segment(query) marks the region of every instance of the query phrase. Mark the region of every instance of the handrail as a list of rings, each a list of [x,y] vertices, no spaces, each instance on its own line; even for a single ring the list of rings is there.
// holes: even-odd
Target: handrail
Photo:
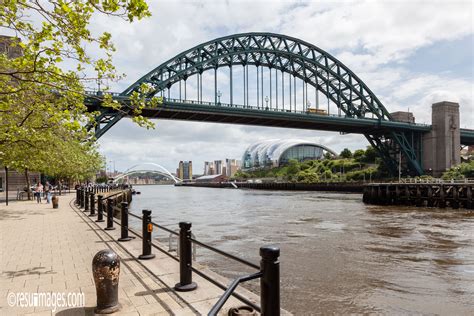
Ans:
[[[258,265],[197,240],[191,232],[191,222],[179,222],[180,232],[178,233],[151,220],[151,210],[143,210],[143,215],[139,216],[128,212],[128,202],[122,202],[120,208],[116,204],[118,198],[113,199],[108,199],[107,203],[101,202],[100,209],[105,205],[108,209],[107,226],[105,230],[114,229],[113,222],[121,227],[121,236],[118,241],[126,242],[135,237],[127,235],[129,231],[143,240],[143,252],[138,258],[144,260],[156,257],[151,251],[152,246],[180,263],[180,282],[174,286],[176,291],[188,291],[193,290],[198,286],[191,280],[193,272],[207,280],[223,290],[223,294],[209,312],[208,315],[213,316],[218,314],[230,296],[234,296],[245,304],[264,314],[280,315],[279,268],[278,258],[280,251],[276,245],[269,245],[260,248],[261,263]],[[192,266],[192,259],[195,255],[196,244],[200,246],[228,258],[258,270],[254,273],[236,278],[227,287]],[[180,238],[180,246],[179,258],[173,255],[153,242],[150,225],[154,226],[170,234],[169,239],[174,235]],[[235,291],[239,284],[248,281],[260,278],[262,290],[260,294],[260,307]],[[128,214],[144,223],[142,236],[128,226]],[[122,212],[120,221],[113,218],[113,210]],[[190,249],[194,247],[194,255]]]
[[[151,220],[151,224],[169,233],[174,235],[179,236],[179,233],[168,228],[156,223],[152,221]]]
[[[233,281],[229,286],[224,293],[208,313],[208,316],[213,316],[217,315],[225,303],[235,290],[239,284],[248,281],[259,278],[263,276],[263,274],[261,271],[259,272],[248,275],[239,277],[233,280]]]
[[[212,251],[229,258],[248,266],[256,269],[260,269],[260,266],[257,265],[246,260],[233,255],[225,252],[216,248],[206,244],[199,241],[194,238],[190,238],[191,242],[195,243],[200,246]]]
[[[129,212],[128,215],[138,219],[141,220],[142,220],[142,217],[139,216],[135,214]]]

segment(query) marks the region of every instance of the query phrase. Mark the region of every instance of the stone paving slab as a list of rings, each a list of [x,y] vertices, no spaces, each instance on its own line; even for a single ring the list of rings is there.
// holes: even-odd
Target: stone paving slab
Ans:
[[[67,307],[56,310],[56,315],[94,315],[93,309],[96,304],[95,288],[91,270],[92,257],[99,251],[105,249],[112,249],[122,258],[119,288],[119,300],[123,308],[115,315],[206,315],[224,291],[194,273],[193,279],[198,285],[198,289],[191,292],[174,292],[173,287],[179,280],[179,264],[167,255],[153,249],[157,257],[151,260],[141,261],[136,259],[141,252],[141,239],[137,238],[127,242],[117,242],[121,230],[104,231],[106,223],[98,223],[73,205],[74,194],[59,197],[59,209],[53,209],[51,204],[38,204],[33,201],[24,201],[0,207],[0,315],[52,315],[51,307],[11,307],[8,303],[9,296],[20,292],[33,293],[50,292],[83,293],[85,300],[85,307]],[[232,296],[225,305],[221,314],[225,316],[230,307],[243,305]],[[258,296],[244,289],[239,289],[239,293],[254,302],[258,302]],[[225,284],[229,285],[230,281],[202,267],[205,273]]]

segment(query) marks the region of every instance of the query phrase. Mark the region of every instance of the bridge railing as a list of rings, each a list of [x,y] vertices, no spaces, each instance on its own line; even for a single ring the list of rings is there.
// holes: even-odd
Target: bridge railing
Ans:
[[[223,290],[223,294],[207,315],[217,315],[228,299],[232,296],[264,315],[280,315],[280,300],[279,259],[280,249],[274,245],[264,246],[260,248],[261,261],[259,265],[219,249],[196,239],[191,230],[192,224],[188,222],[179,222],[179,233],[169,227],[164,226],[152,221],[150,210],[142,210],[142,217],[129,212],[128,203],[122,190],[104,197],[98,196],[97,202],[100,215],[106,209],[107,217],[107,226],[104,230],[114,230],[113,223],[121,227],[121,235],[118,241],[127,241],[137,237],[142,239],[142,254],[137,258],[142,259],[154,259],[151,248],[156,249],[180,263],[180,282],[175,285],[175,291],[193,291],[198,286],[192,280],[192,273],[196,274]],[[192,266],[193,254],[193,249],[196,245],[251,268],[257,271],[253,273],[238,277],[227,286],[196,268]],[[251,301],[235,291],[239,284],[253,279],[260,279],[260,306]],[[171,253],[171,249],[166,250],[152,240],[153,227],[179,238],[179,245],[176,256]],[[129,227],[129,215],[142,223],[142,234]],[[78,197],[83,194],[84,189],[78,189]],[[130,238],[129,232],[135,236]],[[120,214],[120,220],[115,218]],[[91,216],[96,215],[91,212]]]
[[[216,107],[238,108],[243,109],[250,110],[263,111],[276,112],[291,113],[307,115],[314,116],[318,116],[340,118],[349,118],[358,119],[358,117],[348,117],[345,113],[341,112],[337,114],[325,113],[316,113],[306,110],[297,110],[288,106],[286,107],[282,105],[278,107],[265,105],[266,106],[256,106],[237,104],[233,104],[221,102],[200,101],[194,100],[181,99],[162,97],[164,101],[176,103],[202,105]],[[89,91],[85,91],[85,94],[90,96],[99,97],[105,94],[109,94],[115,97],[120,97],[126,100],[127,96],[123,96],[119,93],[115,92]],[[414,126],[422,126],[429,127],[429,124],[404,122],[400,121],[402,123],[407,123]],[[378,121],[379,119],[368,117],[363,117],[360,119],[366,119],[371,120]]]

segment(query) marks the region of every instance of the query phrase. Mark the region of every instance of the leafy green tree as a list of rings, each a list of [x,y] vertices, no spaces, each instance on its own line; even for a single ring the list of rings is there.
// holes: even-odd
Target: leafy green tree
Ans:
[[[374,163],[376,162],[376,158],[380,157],[379,156],[376,149],[371,146],[367,146],[366,150],[365,151],[365,162],[370,163]]]
[[[353,154],[353,158],[357,160],[358,161],[364,161],[365,157],[365,151],[362,149],[359,149],[355,150]]]
[[[329,160],[330,160],[334,158],[332,154],[328,152],[327,152],[323,155],[324,159]]]
[[[293,159],[290,159],[288,163],[287,174],[290,175],[296,175],[301,169],[300,165],[297,160]]]
[[[347,148],[345,148],[341,151],[340,156],[342,158],[351,158],[352,156],[352,152]]]
[[[445,172],[443,173],[442,178],[446,180],[455,179],[453,180],[458,180],[466,178],[474,178],[474,161],[469,161],[471,162],[462,163],[458,165],[451,168]]]
[[[5,0],[0,2],[0,26],[16,38],[1,37],[2,45],[8,48],[0,52],[0,164],[19,170],[36,170],[63,177],[71,177],[78,179],[90,176],[101,163],[97,150],[91,143],[91,135],[86,135],[85,126],[92,121],[94,113],[88,113],[83,103],[85,85],[92,81],[100,81],[107,91],[107,82],[120,79],[112,63],[112,55],[115,49],[112,43],[110,34],[105,32],[96,36],[89,28],[90,19],[95,14],[120,18],[130,22],[151,15],[145,0],[51,0],[47,1]],[[153,125],[139,114],[145,105],[155,106],[159,100],[154,99],[146,104],[142,94],[148,92],[151,87],[143,86],[140,91],[132,94],[132,105],[135,110],[134,120],[142,126],[150,127]],[[108,94],[104,98],[104,105],[119,109],[119,105]],[[88,51],[100,51],[99,58],[92,58]],[[92,68],[96,75],[86,77],[83,73]],[[67,69],[63,68],[65,64],[71,65]]]

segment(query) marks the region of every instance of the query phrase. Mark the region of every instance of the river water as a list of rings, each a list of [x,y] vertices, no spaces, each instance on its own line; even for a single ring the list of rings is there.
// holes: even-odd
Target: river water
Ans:
[[[360,194],[312,192],[271,191],[163,186],[135,186],[142,195],[135,195],[131,207],[132,212],[140,214],[142,209],[152,209],[155,222],[177,229],[179,221],[190,221],[197,239],[254,262],[259,263],[259,247],[266,244],[279,244],[281,251],[281,306],[297,315],[359,313],[474,315],[474,212],[461,210],[363,205]],[[197,248],[197,260],[220,274],[233,278],[253,271],[211,252]],[[258,292],[258,283],[254,282],[246,285]],[[158,237],[167,242],[167,235],[158,233]],[[132,226],[139,227],[139,223],[131,221]]]

